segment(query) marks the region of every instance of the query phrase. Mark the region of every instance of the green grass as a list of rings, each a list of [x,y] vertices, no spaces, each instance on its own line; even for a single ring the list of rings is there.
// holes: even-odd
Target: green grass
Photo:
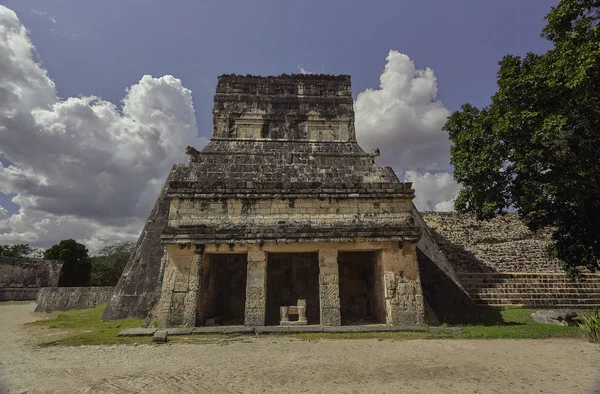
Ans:
[[[48,314],[46,319],[33,322],[25,325],[32,327],[38,327],[59,330],[64,333],[59,339],[41,342],[39,346],[68,345],[94,345],[128,343],[151,343],[152,337],[117,337],[117,334],[124,329],[139,327],[143,324],[143,320],[137,319],[133,319],[114,321],[101,321],[100,318],[107,304],[102,304],[95,308],[70,310],[66,312],[52,313]]]
[[[530,316],[537,309],[509,308],[481,308],[482,316],[481,323],[461,325],[463,332],[460,337],[465,338],[488,339],[522,339],[526,338],[535,339],[543,338],[580,337],[581,333],[580,329],[576,326],[570,326],[566,327],[537,323],[532,320]],[[586,311],[579,311],[581,313],[590,313]]]
[[[480,308],[481,320],[475,323],[456,325],[446,325],[450,327],[454,326],[463,328],[461,334],[427,332],[394,332],[372,333],[309,333],[297,334],[299,338],[307,340],[324,339],[375,339],[384,340],[427,339],[529,339],[556,338],[582,338],[581,330],[576,326],[570,326],[566,327],[542,324],[534,322],[530,316],[537,309],[509,308]],[[578,311],[587,315],[590,311]]]
[[[305,340],[328,339],[367,339],[390,340],[430,339],[452,339],[456,338],[475,339],[495,339],[576,338],[583,337],[578,326],[565,327],[534,323],[530,316],[534,309],[511,308],[481,308],[481,320],[476,323],[459,325],[463,330],[462,334],[427,332],[394,332],[372,333],[304,333],[291,336]],[[152,337],[117,337],[118,333],[126,328],[141,327],[142,320],[101,321],[100,318],[106,305],[104,304],[92,309],[83,309],[57,313],[45,314],[48,318],[28,324],[32,328],[50,329],[56,332],[61,331],[60,338],[41,342],[39,346],[70,345],[92,345],[146,343],[151,343]],[[203,344],[234,340],[244,341],[243,338],[228,339],[227,335],[206,334],[190,336],[171,336],[170,340],[177,343],[186,343]]]

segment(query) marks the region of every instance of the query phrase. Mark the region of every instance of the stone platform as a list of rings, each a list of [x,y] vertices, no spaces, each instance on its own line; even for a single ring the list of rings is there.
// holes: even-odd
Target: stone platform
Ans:
[[[309,325],[305,326],[212,326],[188,328],[171,328],[167,329],[168,336],[180,335],[219,334],[270,334],[274,333],[289,334],[293,334],[310,332],[325,333],[356,333],[360,332],[364,333],[375,332],[429,332],[459,334],[463,332],[460,327],[446,327],[434,326],[430,327],[418,326],[400,326],[378,325],[342,326],[330,326]],[[159,329],[155,328],[130,328],[120,332],[117,336],[152,336]]]

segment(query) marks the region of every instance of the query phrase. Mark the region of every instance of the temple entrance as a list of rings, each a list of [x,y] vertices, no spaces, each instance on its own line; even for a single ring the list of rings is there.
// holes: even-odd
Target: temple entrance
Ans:
[[[213,325],[244,325],[246,290],[247,268],[247,254],[211,254],[205,256],[202,266],[202,275],[199,301],[200,307],[200,324]]]
[[[353,325],[381,323],[385,322],[382,290],[383,286],[376,252],[339,252],[338,257],[340,303],[341,325]]]
[[[306,316],[309,325],[320,324],[319,285],[319,272],[318,253],[269,253],[267,260],[267,296],[266,325],[279,325],[280,319],[280,307],[295,305],[299,299],[306,299]],[[290,321],[297,320],[297,316],[290,316]]]

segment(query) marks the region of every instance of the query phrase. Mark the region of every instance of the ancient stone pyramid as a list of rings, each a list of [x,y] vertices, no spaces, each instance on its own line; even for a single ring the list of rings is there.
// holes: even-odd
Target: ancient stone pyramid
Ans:
[[[225,75],[219,76],[213,111],[213,131],[210,143],[201,151],[188,147],[189,163],[174,164],[102,319],[142,318],[159,321],[163,325],[201,325],[221,315],[242,319],[246,325],[261,325],[274,320],[275,309],[296,297],[309,299],[307,309],[321,325],[336,325],[368,315],[376,322],[392,324],[417,324],[468,315],[469,299],[449,264],[440,252],[411,200],[415,195],[410,183],[400,182],[391,168],[378,166],[375,161],[379,151],[366,152],[356,143],[353,106],[349,75],[282,75],[275,77]],[[451,303],[443,300],[451,292],[455,294]],[[428,283],[436,288],[422,290]]]

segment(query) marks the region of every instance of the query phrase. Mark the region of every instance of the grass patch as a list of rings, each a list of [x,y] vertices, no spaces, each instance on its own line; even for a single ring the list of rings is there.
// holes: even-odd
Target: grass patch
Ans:
[[[60,338],[49,340],[42,339],[38,346],[70,345],[74,346],[83,345],[97,345],[127,343],[151,343],[152,337],[117,337],[117,334],[124,329],[140,327],[144,321],[140,319],[133,319],[114,321],[101,321],[100,318],[107,304],[102,304],[95,308],[70,310],[65,312],[57,312],[46,314],[47,318],[26,324],[26,326],[44,328],[53,330],[49,334],[60,332]]]
[[[432,339],[521,339],[554,338],[582,338],[582,333],[578,326],[564,327],[535,323],[530,316],[535,310],[516,308],[480,308],[481,318],[477,323],[458,325],[463,330],[462,334],[431,332],[332,333],[308,333],[290,334],[290,336],[304,340],[331,339],[368,339],[391,340]],[[40,346],[66,345],[70,346],[145,343],[151,343],[153,337],[116,337],[119,332],[128,328],[141,327],[143,320],[134,319],[115,321],[101,321],[100,318],[106,306],[104,304],[92,309],[83,309],[43,314],[47,318],[26,325],[34,329],[48,330],[49,335],[43,335],[44,331],[35,334],[41,339]],[[218,343],[224,344],[233,340],[245,342],[249,338],[242,337],[233,339],[223,333],[206,335],[180,336],[170,336],[169,340],[175,343],[203,344]],[[592,311],[577,311],[581,315],[588,314]]]
[[[460,337],[464,338],[487,339],[530,339],[553,338],[568,337],[575,338],[581,336],[581,332],[578,326],[557,326],[538,323],[533,321],[530,315],[538,309],[526,309],[514,307],[504,308],[489,308],[480,308],[482,319],[480,323],[461,325],[463,332]],[[579,314],[588,314],[588,311],[578,311]]]
[[[297,337],[305,340],[328,339],[368,339],[391,340],[426,339],[531,339],[554,338],[579,338],[583,336],[578,326],[557,326],[538,323],[534,322],[530,316],[536,309],[483,307],[479,309],[481,317],[480,321],[468,324],[454,325],[444,325],[451,327],[462,327],[462,334],[427,332],[392,332],[370,333],[307,333],[297,334]],[[579,315],[586,315],[591,312],[579,310]]]

